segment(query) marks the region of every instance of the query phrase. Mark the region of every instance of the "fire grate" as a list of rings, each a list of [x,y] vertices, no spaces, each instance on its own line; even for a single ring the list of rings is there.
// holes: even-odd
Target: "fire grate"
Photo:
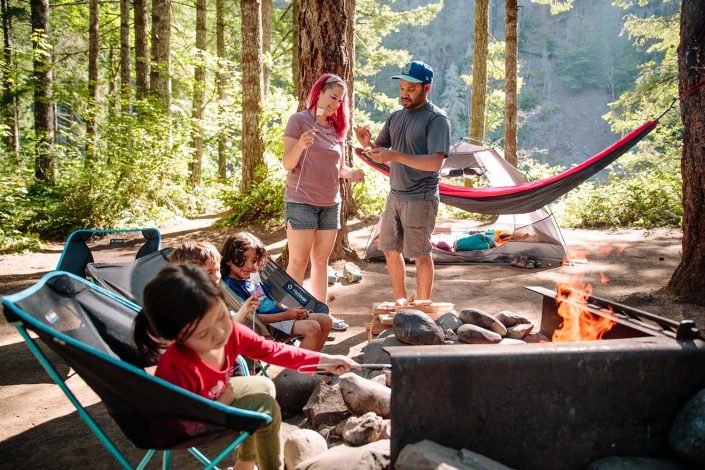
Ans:
[[[393,367],[391,408],[392,426],[391,446],[393,461],[405,445],[427,439],[452,448],[466,448],[518,469],[579,469],[600,458],[608,456],[664,457],[670,455],[668,436],[673,420],[686,401],[705,386],[705,340],[690,321],[678,322],[597,297],[591,297],[587,305],[592,314],[609,316],[618,324],[600,341],[507,345],[469,345],[388,347]],[[544,295],[541,330],[549,339],[560,323],[555,292],[532,287],[533,291]]]

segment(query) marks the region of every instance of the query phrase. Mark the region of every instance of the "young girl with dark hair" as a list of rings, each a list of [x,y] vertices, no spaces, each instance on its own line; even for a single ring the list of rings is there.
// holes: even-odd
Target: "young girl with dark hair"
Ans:
[[[315,82],[308,97],[306,109],[291,115],[284,133],[283,165],[289,172],[286,183],[284,216],[286,225],[289,256],[287,272],[293,279],[302,285],[307,265],[311,262],[310,282],[312,294],[321,302],[327,303],[328,263],[340,225],[340,212],[341,198],[339,188],[339,178],[346,178],[356,182],[364,181],[364,171],[346,166],[344,158],[345,138],[349,126],[347,84],[341,77],[326,72]],[[344,330],[348,327],[343,320],[334,319],[333,330]]]
[[[269,293],[269,286],[265,283],[260,283],[263,290],[257,309],[260,319],[270,326],[288,335],[303,336],[300,344],[302,348],[320,351],[327,339],[332,325],[332,320],[330,316],[324,313],[313,313],[301,308],[290,308],[274,300]],[[258,287],[251,282],[250,275],[261,270],[269,260],[269,256],[262,242],[255,236],[247,232],[241,232],[228,238],[222,247],[221,272],[223,281],[237,294],[242,298],[251,297]]]
[[[240,408],[269,413],[272,417],[272,422],[260,428],[237,449],[235,470],[253,469],[256,462],[260,470],[283,469],[279,431],[281,417],[273,383],[265,377],[237,376],[236,358],[239,354],[280,366],[295,369],[305,365],[315,365],[338,374],[346,372],[359,366],[348,357],[323,354],[267,340],[231,319],[221,292],[202,269],[191,264],[166,266],[145,288],[143,309],[135,319],[133,335],[137,346],[146,356],[159,358],[155,375],[185,389],[207,398]],[[184,421],[178,431],[189,435],[189,429],[194,423]]]

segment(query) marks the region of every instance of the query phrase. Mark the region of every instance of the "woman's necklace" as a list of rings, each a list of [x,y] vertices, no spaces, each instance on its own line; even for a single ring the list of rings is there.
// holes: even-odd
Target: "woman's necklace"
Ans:
[[[300,181],[302,175],[307,153],[309,147],[306,147],[302,161],[301,166],[301,170],[298,177],[296,186],[295,191],[298,191],[298,189]],[[324,108],[319,106],[317,109],[315,118],[314,119],[314,125],[311,129],[315,129],[317,122],[318,117],[323,115],[324,113]],[[315,135],[314,138],[315,140]]]

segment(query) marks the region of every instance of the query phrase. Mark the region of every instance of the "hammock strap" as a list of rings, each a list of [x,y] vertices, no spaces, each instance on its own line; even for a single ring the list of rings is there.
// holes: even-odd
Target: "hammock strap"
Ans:
[[[683,94],[678,97],[674,98],[669,107],[655,119],[659,122],[661,118],[674,107],[677,102],[682,100],[702,87],[705,86],[705,79],[697,84],[686,90]]]

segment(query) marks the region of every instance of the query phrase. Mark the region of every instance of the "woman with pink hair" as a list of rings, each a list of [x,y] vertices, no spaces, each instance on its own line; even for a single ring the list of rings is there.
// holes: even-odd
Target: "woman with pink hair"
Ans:
[[[289,172],[286,183],[284,217],[286,226],[289,254],[287,273],[297,282],[302,283],[309,260],[311,264],[311,292],[321,302],[327,303],[327,274],[328,262],[340,225],[340,214],[341,198],[339,188],[339,178],[347,178],[355,182],[364,181],[364,171],[345,166],[344,155],[344,144],[349,125],[347,83],[337,75],[325,73],[315,82],[308,97],[306,109],[291,115],[284,133],[283,165]],[[345,330],[348,325],[342,320],[333,318],[333,330]]]

